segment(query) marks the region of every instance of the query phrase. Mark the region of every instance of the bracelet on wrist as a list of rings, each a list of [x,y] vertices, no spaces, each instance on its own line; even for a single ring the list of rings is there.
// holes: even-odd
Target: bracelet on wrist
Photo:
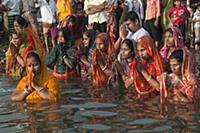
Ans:
[[[29,94],[31,92],[27,89],[29,88],[24,88],[24,90],[25,94]]]

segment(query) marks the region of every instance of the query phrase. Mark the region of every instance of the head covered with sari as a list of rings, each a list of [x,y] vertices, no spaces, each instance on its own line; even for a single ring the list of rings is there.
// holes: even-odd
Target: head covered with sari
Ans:
[[[137,63],[137,58],[139,58],[140,58],[141,61],[141,63],[149,74],[150,74],[152,78],[156,79],[159,75],[160,76],[163,71],[163,64],[162,59],[158,50],[157,49],[153,40],[150,36],[144,36],[139,39],[137,43],[137,46],[139,46],[139,45],[145,49],[147,53],[149,58],[148,60],[150,60],[149,63],[144,59],[142,59],[140,57],[137,57],[134,59],[130,67],[131,69],[131,76],[133,77],[135,86],[137,93],[142,94],[147,94],[156,90],[156,89],[151,86],[148,82],[137,69],[136,67]],[[137,55],[135,56],[138,56],[138,54],[136,53]]]
[[[107,76],[100,66],[98,62],[99,61],[98,57],[101,56],[101,55],[98,49],[96,48],[93,54],[92,60],[93,70],[92,76],[93,78],[93,85],[97,86],[101,86],[107,84],[107,83],[109,76],[108,74]],[[106,68],[111,69],[113,61],[114,61],[115,53],[114,48],[110,41],[109,35],[106,33],[101,33],[97,35],[96,40],[98,39],[102,41],[106,48],[107,59],[106,57],[101,57],[101,58],[105,63]],[[104,58],[106,59],[103,59]]]
[[[170,32],[173,36],[174,41],[175,45],[175,49],[183,48],[184,46],[184,42],[182,34],[179,28],[175,27],[176,26],[172,26],[164,31],[166,32],[164,33]],[[164,46],[161,48],[160,53],[163,58],[167,58],[169,50],[169,48],[167,44],[167,40],[165,38],[164,42]]]
[[[32,93],[27,96],[26,99],[27,101],[34,102],[42,100],[42,98],[34,88],[32,88],[32,84],[31,84],[33,81],[37,83],[37,85],[43,87],[48,90],[49,98],[49,100],[54,100],[54,101],[58,99],[59,97],[59,86],[54,76],[47,70],[45,65],[43,61],[39,55],[36,51],[29,51],[26,56],[26,69],[27,75],[21,79],[16,88],[16,91],[20,92],[24,91],[24,88],[29,86],[30,87],[33,89]],[[39,73],[34,73],[34,72],[29,70],[27,60],[31,58],[33,58],[40,64]]]
[[[16,17],[14,23],[15,23],[19,26],[15,29],[23,40],[23,43],[27,44],[27,47],[24,52],[22,56],[25,59],[26,56],[29,51],[33,50],[37,51],[40,57],[43,58],[45,55],[45,50],[43,46],[37,33],[33,30],[31,26],[29,26],[27,22],[23,17],[19,16],[20,17]]]
[[[177,86],[173,85],[170,85],[175,87],[172,89],[177,89],[179,90],[191,100],[193,101],[197,98],[195,94],[195,92],[197,89],[196,87],[197,83],[195,75],[192,71],[192,66],[190,65],[191,59],[187,53],[186,49],[182,48],[182,49],[175,50],[170,56],[170,60],[172,59],[176,59],[180,64],[181,62],[181,77],[180,82]],[[161,75],[160,82],[160,96],[161,104],[167,98],[169,94],[168,94],[170,90],[169,89],[169,85],[166,84],[167,77],[165,73]],[[171,82],[171,84],[175,82],[176,83],[178,83],[174,81],[177,80],[177,76],[179,76],[174,73],[172,73],[170,74],[171,78],[170,84]]]

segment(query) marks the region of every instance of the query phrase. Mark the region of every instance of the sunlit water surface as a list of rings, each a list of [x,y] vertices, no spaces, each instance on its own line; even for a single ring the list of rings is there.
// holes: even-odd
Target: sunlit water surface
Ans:
[[[200,132],[200,119],[199,104],[173,104],[171,103],[161,106],[159,102],[159,97],[142,101],[136,100],[131,97],[131,95],[125,95],[121,97],[114,95],[110,89],[103,88],[95,89],[86,81],[77,80],[65,81],[59,81],[61,86],[61,99],[56,103],[50,103],[46,102],[34,104],[23,103],[14,103],[10,101],[10,96],[18,81],[1,75],[0,82],[0,133],[15,132],[21,132],[62,133],[96,132],[118,133],[141,133],[180,132],[182,133],[187,132]],[[196,74],[199,75],[199,70]]]

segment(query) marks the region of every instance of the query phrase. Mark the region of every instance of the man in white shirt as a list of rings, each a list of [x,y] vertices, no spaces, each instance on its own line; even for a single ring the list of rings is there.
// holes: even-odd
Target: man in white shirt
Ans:
[[[140,20],[141,25],[142,24],[142,20],[144,20],[144,11],[143,4],[141,0],[125,0],[123,6],[123,10],[122,15],[120,19],[120,23],[122,23],[124,21],[125,17],[126,16],[128,12],[133,11],[135,11],[137,14]]]
[[[141,26],[139,17],[138,16],[136,12],[132,11],[128,12],[125,18],[125,19],[124,23],[120,26],[119,34],[120,36],[116,42],[115,45],[115,49],[118,51],[120,47],[122,40],[126,39],[130,39],[133,43],[134,47],[135,47],[137,40],[144,36],[149,36],[149,33]]]
[[[54,48],[55,44],[56,33],[54,33],[56,27],[56,12],[57,8],[54,0],[38,0],[37,4],[36,2],[36,7],[40,7],[41,14],[43,27],[43,31],[44,39],[46,47],[47,54],[49,52],[48,41],[48,37],[50,31],[51,34],[51,42]]]
[[[99,31],[100,32],[106,32],[106,21],[108,20],[108,16],[106,10],[108,9],[110,0],[85,0],[84,3],[84,10],[88,16],[88,25],[92,25],[94,29]]]

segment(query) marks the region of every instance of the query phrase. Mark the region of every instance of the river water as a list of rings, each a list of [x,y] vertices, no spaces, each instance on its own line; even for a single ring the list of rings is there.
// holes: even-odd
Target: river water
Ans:
[[[20,132],[25,133],[29,132],[38,133],[86,133],[97,133],[101,132],[112,133],[139,133],[182,132],[180,133],[200,132],[200,110],[199,104],[185,104],[169,103],[165,105],[161,105],[159,102],[159,97],[142,101],[131,98],[131,95],[119,96],[114,95],[110,89],[104,88],[95,89],[86,81],[77,80],[60,81],[61,89],[61,99],[56,103],[43,102],[35,104],[29,104],[24,102],[14,103],[10,101],[10,96],[19,80],[9,78],[2,75],[0,78],[0,133],[15,132]]]

